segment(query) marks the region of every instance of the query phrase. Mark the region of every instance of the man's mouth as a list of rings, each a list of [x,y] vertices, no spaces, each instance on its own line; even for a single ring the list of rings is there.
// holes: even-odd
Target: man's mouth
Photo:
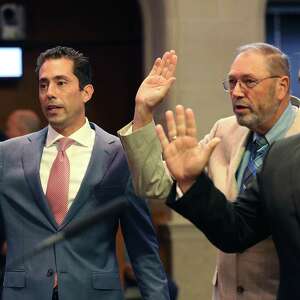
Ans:
[[[50,112],[55,112],[62,108],[62,106],[56,105],[48,105],[47,107],[47,111]]]
[[[250,110],[250,107],[246,105],[238,104],[236,105],[234,105],[234,112],[237,113],[242,113]]]

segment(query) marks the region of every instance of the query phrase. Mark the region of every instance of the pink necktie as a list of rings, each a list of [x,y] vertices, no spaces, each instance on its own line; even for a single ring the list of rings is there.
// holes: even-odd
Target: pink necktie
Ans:
[[[68,206],[69,179],[70,175],[70,167],[69,160],[66,154],[66,149],[75,142],[68,138],[61,138],[58,142],[58,152],[56,157],[53,163],[51,168],[47,186],[46,196],[48,200],[49,205],[52,211],[56,221],[59,226],[67,214]]]

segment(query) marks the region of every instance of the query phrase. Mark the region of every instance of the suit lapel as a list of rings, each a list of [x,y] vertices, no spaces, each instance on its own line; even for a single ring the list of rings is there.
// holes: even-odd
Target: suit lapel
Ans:
[[[92,195],[94,191],[95,186],[100,184],[103,179],[106,172],[115,154],[114,147],[110,146],[115,142],[115,138],[106,133],[96,125],[92,124],[95,129],[96,133],[95,137],[95,141],[92,152],[91,157],[87,170],[80,187],[78,192],[68,212],[66,217],[61,225],[61,228],[65,227],[74,217],[83,205],[89,200]]]
[[[246,147],[246,145],[250,132],[246,127],[242,127],[241,129],[242,129],[239,135],[237,135],[237,141],[236,143],[232,142],[233,147],[228,170],[228,180],[227,187],[228,185],[227,197],[230,199],[235,199],[237,194],[238,194],[238,189],[236,177],[236,173],[238,169],[245,151]]]
[[[46,198],[42,188],[39,171],[40,167],[41,157],[42,155],[47,133],[47,127],[41,131],[29,136],[28,143],[24,146],[23,150],[22,161],[26,180],[34,196],[33,197],[41,211],[43,212],[49,222],[56,228],[57,226],[54,218],[51,212]]]

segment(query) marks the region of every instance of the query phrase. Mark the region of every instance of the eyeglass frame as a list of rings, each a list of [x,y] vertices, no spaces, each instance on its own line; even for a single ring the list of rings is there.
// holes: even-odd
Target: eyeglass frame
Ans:
[[[237,79],[233,87],[227,89],[226,87],[226,83],[230,82],[229,81],[228,79],[222,82],[224,90],[227,92],[229,92],[233,91],[237,84],[238,82],[240,86],[240,87],[247,90],[247,89],[251,89],[255,87],[263,81],[267,79],[277,78],[281,78],[283,76],[274,75],[273,76],[269,76],[261,79],[258,79],[254,80],[253,78],[253,86],[249,86],[241,79]],[[228,86],[229,88],[229,83]]]

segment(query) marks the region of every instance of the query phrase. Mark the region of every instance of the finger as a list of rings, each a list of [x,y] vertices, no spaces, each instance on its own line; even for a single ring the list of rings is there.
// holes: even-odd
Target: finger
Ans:
[[[165,115],[166,116],[166,120],[168,131],[168,136],[170,141],[172,141],[177,135],[176,124],[174,116],[174,113],[171,111],[167,111]]]
[[[168,68],[169,60],[167,60],[165,65],[163,69],[162,70],[161,75],[163,78],[167,78],[166,77],[168,73]]]
[[[162,62],[161,58],[157,58],[155,61],[151,71],[150,70],[149,76],[152,76],[158,74],[160,67],[160,66]]]
[[[206,153],[210,158],[211,154],[217,145],[220,143],[221,139],[217,137],[214,137],[213,139],[208,142],[205,146],[207,147],[205,147],[206,149]]]
[[[160,73],[158,74],[164,77],[166,72],[166,70],[165,70],[167,63],[168,65],[168,61],[170,53],[171,52],[166,51],[168,52],[165,52],[162,58],[159,70]]]
[[[186,133],[188,136],[195,137],[196,139],[197,135],[197,129],[196,122],[193,110],[189,108],[187,108],[185,112],[186,124]]]
[[[168,79],[174,76],[176,70],[177,62],[177,56],[175,55],[175,51],[173,50],[171,50],[170,55],[169,62],[167,66],[168,68],[166,73],[165,78]],[[174,53],[171,52],[173,51]]]
[[[162,65],[161,77],[162,75],[165,79],[168,72],[169,66],[171,62],[171,60],[172,54],[170,52],[166,52],[163,57],[162,61],[163,67]]]
[[[186,134],[186,129],[185,112],[184,107],[181,105],[177,105],[176,108],[176,119],[177,135],[180,136],[185,136]]]
[[[158,137],[160,141],[161,146],[163,150],[164,152],[166,148],[169,144],[169,141],[164,131],[163,127],[159,124],[156,126],[156,130]]]

